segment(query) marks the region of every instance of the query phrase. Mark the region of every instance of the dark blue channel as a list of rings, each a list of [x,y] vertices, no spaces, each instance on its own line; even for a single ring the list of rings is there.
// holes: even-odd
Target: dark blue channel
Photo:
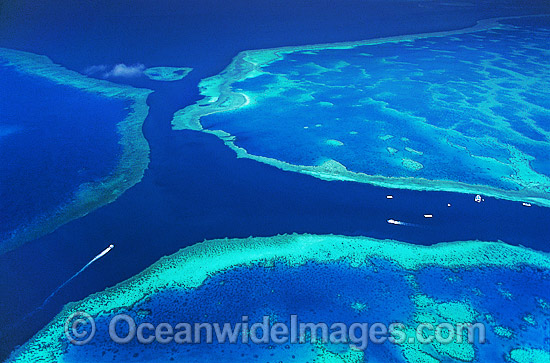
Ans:
[[[471,7],[442,6],[432,3],[345,0],[304,2],[289,1],[271,2],[182,1],[148,2],[144,1],[94,2],[60,1],[5,2],[0,9],[0,46],[45,54],[69,69],[82,70],[91,65],[140,62],[150,66],[187,66],[195,68],[182,82],[161,83],[143,79],[121,79],[115,81],[156,90],[147,100],[152,109],[144,125],[144,133],[151,147],[151,162],[143,180],[114,202],[41,238],[0,257],[0,359],[28,339],[54,317],[67,302],[78,300],[137,274],[163,256],[205,239],[229,237],[268,236],[283,233],[328,233],[389,238],[426,245],[446,241],[473,239],[498,240],[548,251],[550,209],[537,207],[525,208],[521,204],[487,198],[483,204],[473,203],[473,196],[450,193],[391,190],[348,182],[326,182],[304,175],[283,171],[251,160],[239,159],[217,137],[190,131],[172,132],[170,124],[173,112],[199,99],[197,84],[200,79],[219,73],[239,51],[277,46],[355,40],[386,36],[461,28],[474,24],[478,18],[550,12],[548,2],[491,1]],[[113,242],[116,248],[70,283],[30,320],[22,321],[22,317],[39,306],[50,293],[106,247]],[[389,218],[418,223],[419,227],[394,226],[385,222]],[[434,213],[434,219],[424,220],[423,213]],[[394,200],[386,200],[386,194],[394,194]]]

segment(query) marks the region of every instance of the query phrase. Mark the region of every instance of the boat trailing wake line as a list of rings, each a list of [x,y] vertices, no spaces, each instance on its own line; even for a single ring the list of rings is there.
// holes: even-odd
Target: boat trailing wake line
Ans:
[[[406,222],[401,221],[392,219],[388,219],[387,222],[387,223],[397,225],[407,226],[412,227],[424,227],[418,224]]]
[[[57,287],[44,301],[41,305],[31,312],[24,317],[23,321],[27,319],[38,311],[44,308],[51,299],[64,287],[85,270],[92,264],[104,256],[114,248],[114,244],[110,244],[109,246],[91,260],[78,271],[62,284]]]

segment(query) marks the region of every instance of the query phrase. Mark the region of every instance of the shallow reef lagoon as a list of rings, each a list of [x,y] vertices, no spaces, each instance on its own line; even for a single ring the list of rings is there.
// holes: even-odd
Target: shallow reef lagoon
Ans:
[[[206,99],[179,112],[173,122],[176,128],[202,129],[219,135],[239,154],[289,170],[300,171],[323,178],[362,181],[384,186],[424,190],[442,190],[486,194],[509,199],[549,205],[550,179],[550,129],[547,123],[550,112],[550,95],[545,88],[550,81],[550,67],[546,61],[549,53],[550,17],[484,21],[469,29],[358,42],[261,50],[241,53],[223,73],[200,83]]]
[[[12,357],[13,362],[37,361],[41,359],[69,362],[151,361],[222,362],[244,361],[265,362],[386,362],[390,361],[427,362],[455,361],[472,362],[494,361],[495,357],[514,362],[543,362],[549,359],[547,330],[550,311],[550,260],[547,254],[499,243],[461,242],[424,247],[387,240],[333,236],[292,235],[275,237],[208,241],[183,250],[158,262],[141,274],[113,288],[66,307],[57,318]],[[406,339],[395,344],[367,344],[357,340],[352,348],[348,343],[278,344],[270,341],[253,344],[241,341],[248,333],[240,331],[237,343],[206,343],[208,332],[191,330],[180,336],[181,342],[141,344],[134,339],[122,347],[112,341],[108,333],[111,320],[116,314],[127,314],[136,324],[149,323],[154,327],[167,322],[196,323],[242,324],[244,314],[250,324],[267,321],[266,329],[258,334],[250,332],[250,337],[261,338],[273,324],[281,323],[291,327],[292,314],[302,322],[340,323],[349,326],[358,321],[387,324],[401,321]],[[415,326],[426,322],[463,324],[484,322],[487,342],[481,345],[463,342],[423,344],[413,339]],[[63,343],[63,326],[71,315],[83,310],[96,317],[97,338],[89,344],[80,346]],[[119,337],[128,336],[128,325],[123,323],[115,328]],[[193,334],[200,337],[200,345]]]
[[[342,0],[301,2],[143,1],[92,2],[6,0],[0,10],[1,75],[14,83],[2,80],[0,145],[18,148],[13,160],[29,155],[36,164],[47,154],[32,155],[25,145],[37,147],[46,141],[48,116],[60,121],[56,129],[67,140],[80,140],[82,148],[53,141],[44,149],[63,164],[61,173],[48,162],[40,178],[31,177],[23,165],[10,171],[16,180],[0,184],[2,200],[13,212],[0,219],[1,230],[21,238],[0,250],[0,359],[23,361],[235,361],[444,362],[461,361],[548,362],[548,250],[550,209],[544,206],[545,142],[546,117],[536,118],[537,105],[547,109],[545,87],[548,59],[539,53],[548,22],[543,16],[494,21],[496,17],[550,14],[548,1],[420,2]],[[342,75],[366,87],[369,67],[384,87],[392,87],[381,67],[388,64],[388,75],[399,76],[441,104],[452,108],[448,113],[471,112],[463,99],[487,87],[477,68],[461,64],[462,75],[480,89],[460,89],[460,83],[435,91],[422,89],[421,74],[438,83],[437,75],[426,71],[453,66],[447,52],[485,61],[486,73],[498,77],[501,101],[508,104],[522,79],[526,90],[542,97],[521,99],[526,123],[512,122],[507,132],[491,129],[489,115],[470,125],[495,132],[496,147],[486,150],[488,139],[472,140],[463,123],[454,148],[444,139],[434,145],[433,130],[383,128],[396,115],[380,114],[380,119],[362,130],[320,120],[297,120],[298,130],[288,137],[262,119],[244,133],[233,115],[252,116],[252,110],[275,115],[267,103],[292,111],[300,95],[307,104],[309,92],[318,92],[324,104],[311,103],[311,116],[338,111],[351,116],[346,108],[358,99],[352,88],[341,93],[350,99],[342,104],[322,89]],[[362,322],[401,320],[408,328],[422,321],[477,321],[487,325],[487,345],[369,345],[364,353],[345,344],[272,346],[228,345],[116,345],[106,339],[106,321],[120,311],[142,322],[199,320],[236,322],[245,314],[253,324],[267,314],[272,322],[288,322],[289,314],[299,314],[300,320]],[[372,138],[376,162],[388,164],[385,181],[402,178],[403,184],[357,183],[365,165],[349,154],[363,151],[352,136]],[[63,320],[75,310],[84,310],[97,320],[97,336],[86,346],[73,346],[64,334]],[[430,167],[439,160],[435,145],[451,150],[458,159],[449,164],[455,178],[471,177],[459,188],[441,188],[441,170],[436,184],[427,183]],[[391,92],[370,95],[414,117],[414,106],[429,112],[430,104],[413,102],[395,84]],[[311,156],[293,144],[297,156],[278,150],[286,164],[257,156],[284,139],[312,143]],[[246,68],[227,75],[232,65],[255,66],[240,59],[257,54],[258,70],[287,78],[288,93],[278,93],[278,85],[267,73],[249,74]],[[497,146],[503,143],[530,157],[529,169],[518,169],[522,179],[501,179],[505,172],[514,172],[509,149]],[[172,128],[200,129],[196,119],[182,122],[182,112],[233,110],[204,117],[204,132]],[[26,114],[33,114],[41,135],[32,142]],[[464,43],[493,50],[491,54],[453,47]],[[268,146],[259,126],[279,132]],[[20,194],[36,189],[34,200],[8,194],[8,185]],[[517,105],[492,111],[508,119]],[[439,59],[436,66],[410,52],[415,48],[429,59]],[[401,64],[390,57],[393,50],[412,63]],[[303,174],[302,161],[310,159],[314,172]],[[88,266],[111,242],[115,248]],[[47,98],[36,100],[31,89],[47,93]],[[106,120],[100,129],[88,130],[99,125],[89,114]],[[229,89],[240,75],[254,76]],[[88,161],[88,172],[80,169],[79,156]],[[371,49],[371,56],[354,54],[359,48]],[[298,77],[309,78],[308,84],[295,87]],[[326,68],[307,69],[310,59]],[[132,134],[119,128],[131,120]],[[28,206],[48,198],[49,206]],[[514,71],[499,75],[493,66]],[[531,32],[533,46],[526,43],[526,32]],[[370,114],[376,111],[375,104],[365,104]],[[473,201],[477,192],[483,195],[481,204]],[[284,49],[275,59],[269,52]],[[526,179],[535,182],[520,190]],[[124,141],[139,143],[128,149]]]

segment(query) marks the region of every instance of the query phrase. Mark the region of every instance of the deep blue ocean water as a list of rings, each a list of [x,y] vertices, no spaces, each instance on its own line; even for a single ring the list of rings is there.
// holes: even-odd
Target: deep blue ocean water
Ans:
[[[444,193],[426,193],[389,190],[350,183],[321,181],[311,177],[286,172],[248,160],[238,159],[214,136],[191,132],[172,132],[170,125],[173,112],[199,99],[196,85],[200,79],[219,73],[240,50],[279,46],[351,40],[458,28],[472,25],[478,18],[549,12],[547,1],[529,3],[495,2],[472,7],[438,6],[431,4],[392,2],[339,1],[337,7],[330,1],[297,4],[293,2],[266,3],[206,1],[149,3],[124,1],[105,7],[106,2],[29,1],[20,3],[4,2],[0,12],[0,46],[48,55],[54,61],[70,69],[82,71],[91,65],[140,62],[150,66],[186,66],[195,68],[182,82],[160,83],[141,78],[116,81],[155,90],[148,100],[151,110],[144,126],[144,133],[151,146],[151,163],[143,180],[113,203],[0,257],[0,357],[5,357],[16,345],[21,344],[47,323],[67,302],[74,301],[131,277],[162,257],[203,239],[298,232],[361,235],[425,244],[462,239],[499,240],[548,251],[548,209],[535,207],[525,208],[515,203],[489,199],[481,204],[473,203],[473,196]],[[65,288],[29,321],[21,322],[22,317],[40,305],[51,292],[110,243],[116,243],[115,249]],[[403,228],[386,224],[388,218],[419,223],[421,228]],[[421,217],[426,211],[437,217],[428,222]],[[389,192],[397,197],[389,202],[385,197]]]
[[[118,143],[120,138],[116,125],[128,115],[127,102],[108,98],[81,91],[73,87],[60,85],[40,77],[26,75],[10,66],[0,64],[0,88],[7,91],[0,98],[0,125],[13,131],[0,137],[0,240],[7,239],[10,233],[32,222],[46,218],[71,200],[78,187],[83,183],[98,181],[108,176],[116,166],[122,149]]]

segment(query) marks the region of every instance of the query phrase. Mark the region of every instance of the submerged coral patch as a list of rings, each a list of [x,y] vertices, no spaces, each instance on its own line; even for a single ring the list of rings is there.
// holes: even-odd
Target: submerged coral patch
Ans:
[[[364,41],[246,51],[239,54],[222,74],[201,81],[200,86],[204,99],[176,113],[173,120],[173,128],[200,130],[218,135],[241,157],[247,157],[288,170],[309,174],[327,180],[352,180],[387,187],[421,190],[438,190],[478,194],[550,206],[550,161],[548,154],[550,135],[540,118],[550,113],[548,95],[540,92],[550,80],[550,64],[548,60],[549,17],[523,17],[509,25],[504,18],[482,21],[474,27],[456,31],[413,35]],[[318,165],[326,159],[335,160],[346,168],[331,174],[318,169]],[[314,129],[303,125],[323,125]],[[351,132],[358,133],[362,137],[353,137]]]
[[[45,328],[12,355],[12,362],[37,361],[41,359],[69,361],[108,361],[138,359],[142,361],[204,361],[229,362],[242,360],[262,362],[283,361],[334,361],[351,362],[370,361],[443,362],[452,359],[470,362],[486,362],[495,357],[507,356],[518,362],[546,355],[544,327],[526,323],[522,317],[529,316],[529,320],[547,321],[542,302],[550,299],[550,259],[548,254],[495,242],[458,242],[427,246],[413,245],[395,241],[356,237],[304,235],[285,235],[267,238],[229,239],[209,241],[189,247],[159,261],[139,275],[110,289],[69,305]],[[263,344],[242,343],[243,335],[237,335],[235,344],[209,344],[202,341],[143,345],[134,341],[121,345],[110,340],[108,333],[110,323],[116,314],[126,314],[138,324],[186,323],[243,323],[243,315],[251,325],[266,320],[269,327],[277,323],[291,324],[293,314],[302,322],[331,324],[337,322],[350,326],[354,323],[402,323],[400,330],[406,336],[395,343],[369,344],[360,349],[350,342]],[[467,327],[479,323],[486,327],[486,344],[461,340],[424,342],[418,339],[417,326],[462,325]],[[81,346],[69,344],[64,334],[64,322],[76,312],[85,312],[96,320],[96,336],[90,343]],[[512,298],[496,293],[499,289],[509,291]],[[425,339],[436,332],[424,329]],[[525,342],[529,342],[529,348],[518,350]]]
[[[0,254],[50,232],[62,225],[114,200],[128,189],[140,181],[149,162],[149,146],[142,132],[142,125],[148,113],[147,97],[152,91],[113,83],[84,76],[54,63],[47,57],[0,47],[0,66],[5,75],[20,81],[19,88],[12,92],[13,102],[24,102],[15,98],[19,90],[32,89],[41,95],[39,107],[48,108],[46,112],[40,111],[45,117],[44,122],[33,125],[27,130],[19,126],[1,127],[0,131],[6,139],[5,147],[12,137],[18,140],[15,145],[24,150],[15,154],[20,160],[32,160],[34,164],[28,162],[12,171],[16,177],[4,171],[2,177],[16,180],[20,173],[32,165],[44,165],[40,174],[37,169],[31,170],[30,174],[44,179],[46,187],[63,183],[58,189],[69,194],[55,206],[49,199],[46,203],[40,200],[28,201],[40,206],[47,205],[48,209],[29,212],[22,206],[14,215],[24,215],[24,220],[15,221],[8,232],[3,229]],[[105,150],[110,148],[111,143],[121,150],[117,155],[109,155],[114,165],[108,170],[96,160],[89,160],[91,149],[99,149],[97,145],[84,145],[80,151],[76,133],[81,137],[103,135],[112,128],[112,133],[106,136],[110,140],[102,140]],[[61,168],[63,173],[69,169],[76,185],[67,185],[66,180],[55,180],[64,177],[55,172]],[[17,117],[3,116],[2,122],[18,122]],[[61,156],[55,153],[69,145],[71,151]],[[51,190],[42,191],[40,195],[53,198]],[[32,133],[41,128],[45,129],[37,139]],[[90,121],[85,124],[80,124],[70,118]],[[27,155],[23,153],[25,148],[36,152]],[[16,115],[33,115],[25,110]],[[63,95],[57,100],[52,94]],[[100,149],[93,155],[102,154]],[[86,114],[79,117],[79,111]],[[12,191],[19,186],[12,186]],[[71,139],[71,131],[75,139]],[[84,156],[88,157],[85,164]],[[58,134],[52,135],[53,130]]]
[[[182,79],[186,77],[192,70],[192,68],[182,67],[153,67],[143,70],[145,75],[152,80],[159,81],[177,81]]]

